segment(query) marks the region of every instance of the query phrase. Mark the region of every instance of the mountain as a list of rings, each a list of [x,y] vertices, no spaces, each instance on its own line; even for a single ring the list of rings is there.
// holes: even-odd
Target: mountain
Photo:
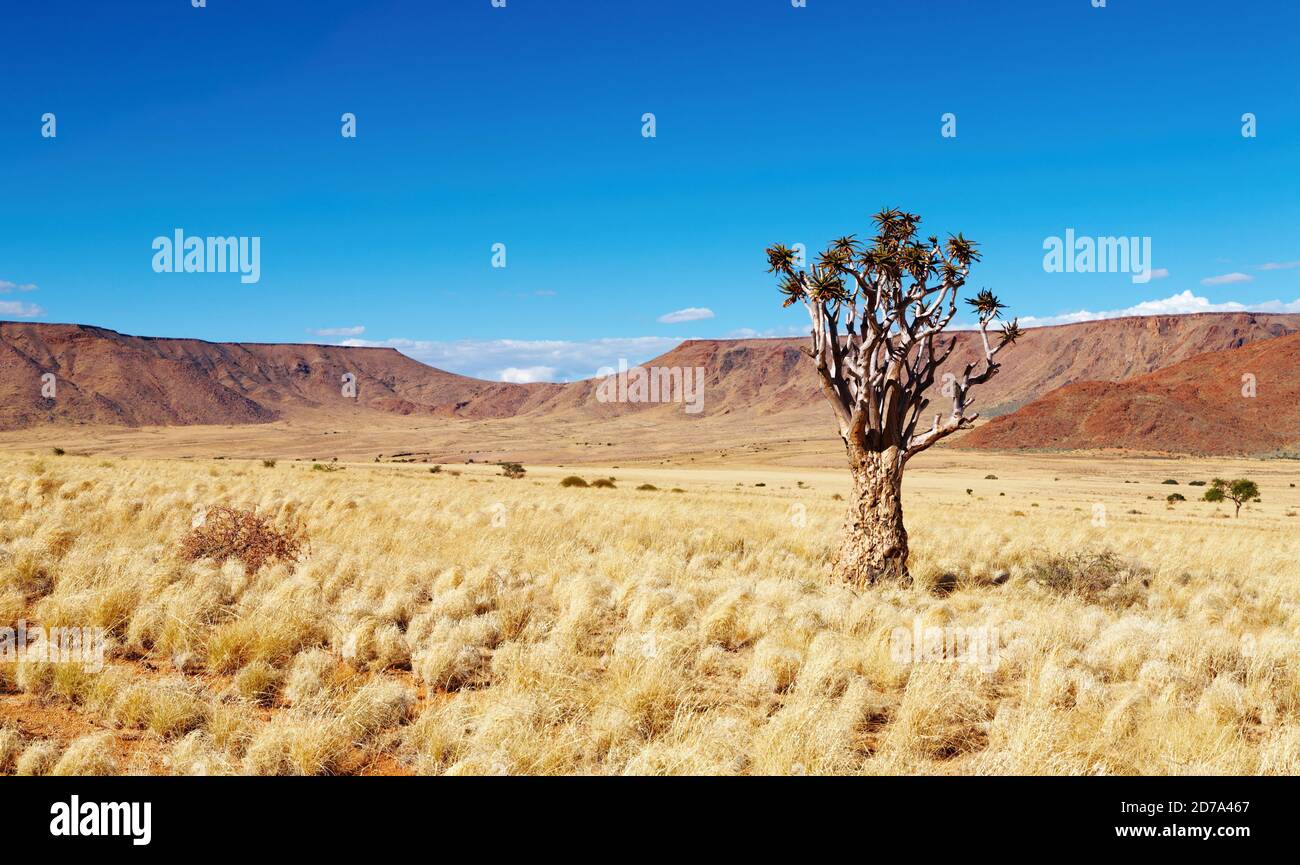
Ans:
[[[723,441],[727,423],[762,421],[765,429],[798,435],[826,433],[829,416],[801,339],[689,340],[644,365],[704,371],[703,411],[686,413],[681,404],[608,403],[596,399],[597,382],[518,384],[483,381],[435,369],[391,349],[291,344],[215,343],[200,340],[138,337],[86,325],[0,322],[0,431],[40,426],[159,427],[263,424],[334,425],[353,430],[409,420],[408,428],[430,429],[453,419],[482,422],[475,431],[495,431],[500,442],[529,432],[538,439],[553,421],[575,440],[601,420],[624,419],[638,429],[657,428],[667,448],[676,425],[705,419]],[[1001,355],[1001,372],[976,393],[976,408],[985,418],[1010,412],[1063,386],[1086,380],[1121,382],[1207,352],[1220,352],[1300,331],[1300,315],[1226,313],[1115,319],[1026,330],[1022,340]],[[977,334],[962,330],[949,367],[954,373],[980,353]],[[42,397],[42,375],[55,374],[56,399]],[[356,399],[342,398],[343,375],[355,375]],[[505,420],[524,424],[507,430]]]
[[[1114,449],[1223,455],[1254,455],[1300,452],[1300,333],[1207,353],[1148,374],[1118,382],[1086,381],[1065,386],[966,435],[960,446],[987,449]]]
[[[148,426],[260,423],[314,411],[350,413],[373,411],[404,415],[417,414],[476,417],[507,417],[526,410],[530,400],[560,387],[556,385],[506,385],[460,376],[424,365],[392,349],[285,344],[213,343],[198,340],[127,336],[105,328],[77,325],[2,322],[0,332],[0,428],[11,429],[45,422]],[[356,400],[342,399],[343,374],[355,376]],[[42,397],[42,375],[55,374],[55,399]]]
[[[1028,329],[1015,345],[998,354],[1002,367],[995,377],[976,391],[974,408],[985,418],[1007,413],[1068,383],[1085,380],[1119,381],[1153,371],[1203,353],[1235,347],[1300,331],[1300,315],[1233,313],[1208,314],[1122,318]],[[706,412],[755,412],[767,414],[811,407],[823,408],[824,397],[818,391],[812,364],[800,350],[806,338],[740,340],[692,340],[684,343],[646,365],[704,367],[706,384]],[[956,331],[957,345],[945,369],[959,375],[966,363],[982,358],[981,342],[975,331]]]

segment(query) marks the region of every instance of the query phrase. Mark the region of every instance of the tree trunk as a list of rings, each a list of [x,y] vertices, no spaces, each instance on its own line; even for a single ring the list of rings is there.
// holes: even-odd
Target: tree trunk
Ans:
[[[892,448],[880,452],[859,453],[850,457],[853,482],[853,498],[845,525],[844,538],[835,563],[836,572],[848,581],[858,584],[869,584],[884,579],[908,583],[910,576],[907,568],[908,539],[903,520],[901,496],[902,468],[899,464],[897,450]]]

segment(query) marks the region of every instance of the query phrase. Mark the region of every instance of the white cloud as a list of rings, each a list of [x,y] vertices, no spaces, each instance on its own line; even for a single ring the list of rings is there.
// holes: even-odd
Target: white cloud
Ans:
[[[1254,278],[1246,274],[1239,272],[1234,272],[1226,274],[1210,277],[1201,280],[1201,285],[1211,286],[1240,283],[1252,281]]]
[[[664,314],[657,319],[659,323],[670,324],[710,319],[714,318],[714,312],[707,308],[688,307],[683,309]]]
[[[308,329],[307,332],[319,337],[350,337],[359,336],[365,332],[366,328],[360,325],[355,326],[314,329]]]
[[[0,315],[8,316],[18,318],[32,318],[41,316],[45,314],[43,309],[38,305],[15,301],[0,301]]]
[[[486,380],[502,380],[506,373],[546,375],[532,380],[569,381],[594,377],[601,367],[617,367],[620,358],[626,359],[631,366],[652,359],[678,345],[683,340],[669,337],[634,337],[630,338],[608,338],[580,341],[554,340],[476,340],[434,341],[399,338],[384,340],[347,339],[340,344],[354,346],[391,347],[415,359],[441,369]]]
[[[542,381],[553,381],[556,371],[555,367],[539,366],[523,368],[509,367],[501,371],[499,378],[501,382],[518,383],[530,383]]]
[[[33,318],[45,315],[44,309],[37,304],[18,301],[0,301],[0,316],[19,318]],[[13,292],[31,292],[37,289],[37,285],[30,283],[21,284],[8,280],[0,280],[0,294],[7,294]]]
[[[772,328],[761,330],[746,328],[735,329],[727,334],[727,338],[738,339],[774,338],[797,336],[807,336],[811,328],[811,324],[800,324],[798,325],[789,325],[779,328]]]
[[[1128,308],[1096,312],[1085,310],[1045,317],[1023,316],[1019,320],[1024,327],[1036,327],[1135,316],[1170,315],[1216,312],[1249,312],[1300,313],[1300,299],[1288,303],[1276,300],[1245,304],[1233,301],[1214,303],[1203,297],[1194,295],[1189,290],[1163,299],[1143,301]]]
[[[1300,267],[1300,261],[1290,261],[1286,262],[1269,262],[1256,266],[1255,269],[1263,271],[1285,270]]]
[[[1164,268],[1156,268],[1151,271],[1150,276],[1151,280],[1167,278],[1169,275],[1168,269]]]

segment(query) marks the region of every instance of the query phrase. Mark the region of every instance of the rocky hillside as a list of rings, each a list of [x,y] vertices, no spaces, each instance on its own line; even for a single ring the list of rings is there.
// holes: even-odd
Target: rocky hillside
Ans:
[[[752,417],[792,414],[826,420],[811,363],[801,351],[802,339],[690,340],[645,365],[703,369],[705,391],[701,414],[684,413],[681,405],[602,403],[595,399],[595,381],[524,385],[482,381],[431,368],[391,349],[289,344],[213,343],[199,340],[136,337],[93,326],[4,322],[0,324],[0,429],[16,429],[39,424],[89,424],[135,426],[232,425],[333,416],[356,427],[377,416],[423,416],[434,419],[561,418],[575,424],[646,411],[646,422],[673,424],[709,416]],[[1003,371],[977,393],[976,408],[985,418],[1007,413],[1077,381],[1122,382],[1203,354],[1221,352],[1300,331],[1300,316],[1229,313],[1118,319],[1028,330],[1020,342],[1002,355]],[[955,371],[979,354],[975,333],[961,331],[950,367]],[[341,378],[348,373],[356,377],[356,399],[343,398]],[[56,399],[42,396],[42,376],[55,374]]]
[[[1117,382],[1087,381],[1060,388],[1012,413],[973,431],[963,439],[960,446],[989,449],[1124,449],[1141,451],[1225,455],[1254,455],[1300,452],[1300,333],[1230,349],[1209,352],[1149,374]]]

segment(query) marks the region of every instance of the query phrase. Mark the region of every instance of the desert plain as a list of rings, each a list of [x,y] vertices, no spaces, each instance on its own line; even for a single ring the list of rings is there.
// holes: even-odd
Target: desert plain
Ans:
[[[355,459],[278,453],[243,430],[223,460],[184,454],[195,429],[167,442],[169,455],[141,456],[115,440],[148,442],[149,430],[77,438],[75,429],[50,432],[65,443],[8,434],[0,458],[0,620],[102,628],[107,637],[102,668],[19,660],[0,664],[0,772],[26,774],[875,774],[1296,774],[1300,768],[1300,463],[1290,460],[973,452],[942,448],[919,456],[905,478],[905,510],[912,548],[910,585],[848,586],[830,571],[849,484],[832,443],[755,438],[754,447],[599,461],[579,447],[514,479],[484,461],[378,462],[373,440],[357,446]],[[185,538],[218,506],[254,510],[278,528],[297,527],[306,543],[293,559],[261,564],[186,555]],[[1234,518],[1232,505],[1198,501],[1211,478],[1252,477],[1262,496]]]

